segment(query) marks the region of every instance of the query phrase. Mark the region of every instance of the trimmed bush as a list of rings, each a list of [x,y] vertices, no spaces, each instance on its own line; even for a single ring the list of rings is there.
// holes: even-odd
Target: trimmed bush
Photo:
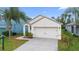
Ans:
[[[26,32],[26,36],[29,38],[33,38],[33,34],[30,32]]]

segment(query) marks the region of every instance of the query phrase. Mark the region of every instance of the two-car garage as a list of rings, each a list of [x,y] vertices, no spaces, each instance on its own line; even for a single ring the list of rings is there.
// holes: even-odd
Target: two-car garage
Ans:
[[[33,35],[34,37],[43,38],[52,38],[57,39],[58,38],[59,40],[60,36],[59,29],[56,27],[35,27],[34,30],[34,34]]]

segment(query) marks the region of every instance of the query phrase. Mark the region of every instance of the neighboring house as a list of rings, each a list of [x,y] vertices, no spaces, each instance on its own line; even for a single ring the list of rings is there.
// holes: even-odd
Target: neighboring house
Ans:
[[[22,33],[23,31],[23,25],[27,22],[21,21],[20,20],[21,23],[12,22],[12,32],[18,33]]]
[[[12,21],[12,32],[21,33],[23,32],[23,26],[26,22],[21,21],[21,23],[20,24]],[[6,22],[4,20],[0,20],[0,29],[3,28],[6,30]]]
[[[26,29],[24,28],[28,27],[28,32],[31,32],[33,35],[33,37],[44,38],[48,38],[57,39],[61,39],[61,23],[58,22],[53,19],[40,15],[36,17],[31,21],[27,24],[24,25],[23,29],[24,37],[25,35]]]
[[[79,24],[77,24],[73,22],[66,25],[67,32],[68,31],[72,33],[72,34],[79,35]]]

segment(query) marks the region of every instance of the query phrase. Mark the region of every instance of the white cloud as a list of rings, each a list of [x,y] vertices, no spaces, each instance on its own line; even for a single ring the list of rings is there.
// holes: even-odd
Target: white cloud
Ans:
[[[66,9],[69,7],[59,7],[59,10]]]

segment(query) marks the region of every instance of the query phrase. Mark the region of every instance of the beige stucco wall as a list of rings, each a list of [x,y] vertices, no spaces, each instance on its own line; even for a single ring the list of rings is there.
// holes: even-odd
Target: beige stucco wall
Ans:
[[[36,22],[31,25],[31,32],[34,33],[34,28],[37,27],[44,27],[42,28],[46,27],[51,28],[49,27],[53,28],[57,28],[58,29],[58,33],[59,37],[57,38],[61,39],[61,24],[59,24],[53,21],[46,18],[43,18],[43,19]],[[38,30],[39,30],[39,29],[38,28]],[[52,30],[52,32],[53,32],[53,31]]]

